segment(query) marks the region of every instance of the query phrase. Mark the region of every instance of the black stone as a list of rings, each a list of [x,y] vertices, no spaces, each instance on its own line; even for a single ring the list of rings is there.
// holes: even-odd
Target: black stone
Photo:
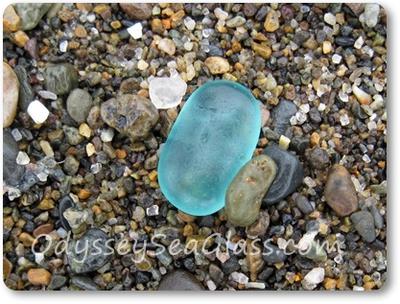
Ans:
[[[335,43],[340,46],[353,46],[355,42],[355,39],[351,37],[340,36],[335,38]]]
[[[26,111],[31,101],[33,101],[35,98],[34,92],[29,82],[29,80],[27,72],[23,66],[21,65],[17,65],[14,70],[16,74],[20,84],[19,91],[19,105],[23,111]]]
[[[310,164],[313,168],[321,170],[326,168],[330,165],[330,160],[328,152],[324,149],[317,147],[314,148],[306,152],[307,158]]]
[[[90,290],[88,291],[98,290],[98,288],[97,286],[91,278],[83,276],[75,276],[71,278],[71,283],[76,286],[83,290]]]
[[[270,157],[274,160],[277,166],[277,173],[275,178],[266,195],[263,200],[263,204],[270,205],[277,203],[295,191],[297,187],[301,185],[304,176],[304,172],[299,160],[296,156],[289,152],[280,148],[276,145],[270,145],[265,148],[264,153]]]

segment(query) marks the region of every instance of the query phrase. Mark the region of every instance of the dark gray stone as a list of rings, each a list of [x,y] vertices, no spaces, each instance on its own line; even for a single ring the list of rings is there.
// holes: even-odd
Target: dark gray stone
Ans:
[[[85,122],[93,103],[92,97],[87,91],[77,88],[70,93],[66,102],[67,109],[68,113],[77,123],[81,123]]]
[[[280,148],[276,145],[269,145],[265,148],[264,153],[272,158],[276,164],[278,168],[276,176],[266,195],[263,200],[264,204],[269,205],[277,203],[295,191],[297,187],[301,185],[304,176],[304,172],[300,162],[296,156],[289,152]]]
[[[284,251],[280,249],[276,246],[272,244],[266,244],[266,246],[264,246],[264,250],[262,256],[263,254],[263,259],[266,263],[270,264],[274,264],[278,263],[283,262],[286,260],[287,256],[284,252]]]
[[[375,232],[375,228],[374,219],[370,212],[366,211],[359,211],[354,213],[350,216],[352,223],[353,223],[355,228],[360,235],[366,242],[370,243],[374,241],[376,237]]]
[[[205,289],[202,285],[191,273],[180,270],[176,270],[166,275],[161,281],[158,290],[181,290],[190,291],[190,290],[197,291]]]
[[[83,290],[90,290],[88,291],[98,290],[98,288],[94,281],[88,277],[82,276],[75,276],[71,278],[71,283],[76,286]]]
[[[48,287],[49,290],[57,290],[64,286],[66,283],[67,279],[65,276],[59,275],[53,275],[51,279],[50,283]]]
[[[25,167],[17,164],[16,162],[16,158],[19,151],[17,142],[14,139],[10,132],[4,129],[3,136],[3,180],[9,185],[14,186],[18,185],[23,177],[25,171]]]
[[[109,238],[106,233],[99,229],[94,228],[87,231],[80,239],[72,240],[69,244],[67,255],[72,272],[78,274],[91,272],[97,270],[106,264],[112,258],[112,244],[110,241],[107,245]]]
[[[308,160],[311,166],[316,169],[322,170],[326,168],[330,165],[330,160],[328,152],[324,149],[318,147],[314,147],[313,149],[307,151],[306,154]]]
[[[272,124],[272,128],[277,134],[281,135],[285,134],[286,131],[290,125],[290,119],[297,111],[297,106],[291,101],[285,100],[281,100],[277,106],[273,109],[271,114]]]
[[[28,75],[24,67],[20,65],[17,65],[14,70],[16,74],[20,84],[19,91],[19,105],[23,111],[27,111],[27,109],[31,101],[33,101],[35,98],[34,92],[29,82],[29,80]]]
[[[306,197],[302,195],[297,195],[295,199],[296,206],[300,209],[303,214],[308,214],[314,211],[314,207]]]

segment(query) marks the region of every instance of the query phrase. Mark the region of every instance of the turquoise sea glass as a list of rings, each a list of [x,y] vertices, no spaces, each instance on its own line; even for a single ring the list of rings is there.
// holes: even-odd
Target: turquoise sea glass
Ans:
[[[261,123],[261,115],[258,101],[247,88],[237,83],[223,80],[216,80],[205,83],[192,94],[183,107],[173,126],[167,139],[161,150],[158,166],[158,180],[162,192],[169,201],[180,210],[190,215],[201,216],[212,214],[224,207],[226,190],[241,167],[251,158],[259,138]]]

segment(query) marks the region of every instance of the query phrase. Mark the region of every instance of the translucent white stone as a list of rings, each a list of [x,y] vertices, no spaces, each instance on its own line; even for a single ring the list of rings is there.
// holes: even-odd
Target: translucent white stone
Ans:
[[[324,21],[328,24],[334,26],[336,23],[336,19],[335,15],[334,15],[331,13],[326,13],[324,16]]]
[[[128,33],[130,34],[132,38],[136,39],[136,40],[141,38],[142,36],[142,30],[143,28],[141,23],[139,22],[135,24],[128,28],[127,29]]]
[[[360,37],[355,41],[354,46],[357,49],[361,49],[362,45],[363,47],[364,41],[364,40],[362,36],[358,36]]]
[[[49,115],[49,111],[48,110],[40,101],[36,100],[33,100],[29,105],[27,111],[28,113],[35,123],[39,124],[43,123],[47,119]]]
[[[88,14],[87,19],[88,22],[93,23],[96,19],[96,18],[95,14],[91,13],[92,14]]]
[[[12,130],[11,133],[13,137],[15,140],[15,141],[19,142],[18,141],[22,140],[23,137],[22,136],[21,132],[17,129],[16,128]]]
[[[340,122],[342,126],[347,126],[350,122],[349,118],[347,114],[343,114],[345,115],[341,115],[340,118]]]
[[[172,108],[178,106],[186,92],[187,84],[178,76],[174,77],[155,77],[149,80],[149,91],[150,99],[155,106],[159,109],[163,109]]]
[[[196,22],[190,17],[186,17],[184,20],[184,24],[187,29],[191,31],[194,30],[195,26],[196,26]]]
[[[316,288],[316,286],[324,280],[325,272],[324,268],[320,267],[316,267],[318,268],[314,268],[309,272],[307,274],[304,278],[302,282],[303,287],[308,290],[311,290]]]
[[[100,137],[103,142],[111,142],[113,138],[114,134],[114,133],[113,129],[103,129],[101,132]]]
[[[153,205],[151,206],[146,209],[146,214],[149,216],[155,216],[159,214],[159,206],[157,205]]]
[[[249,280],[249,278],[245,275],[242,273],[236,272],[232,272],[230,276],[231,276],[232,280],[238,283],[243,284],[247,284]]]
[[[341,62],[342,58],[343,57],[337,54],[334,54],[332,57],[332,62],[335,64],[339,64]]]
[[[60,42],[59,47],[60,51],[64,53],[67,52],[68,45],[68,41],[66,40],[62,40],[64,41]]]
[[[217,19],[221,20],[225,20],[227,19],[229,14],[220,8],[218,6],[214,11],[214,13],[217,18]]]
[[[26,165],[30,163],[30,159],[28,155],[26,155],[28,154],[22,151],[19,151],[16,158],[16,163],[19,165]]]

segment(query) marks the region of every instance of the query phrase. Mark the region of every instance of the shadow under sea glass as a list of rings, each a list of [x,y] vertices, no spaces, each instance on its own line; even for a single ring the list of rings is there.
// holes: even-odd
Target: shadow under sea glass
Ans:
[[[161,151],[158,166],[158,180],[162,192],[169,201],[180,210],[190,215],[201,216],[212,214],[224,207],[226,191],[230,183],[243,165],[251,158],[259,138],[261,119],[259,103],[247,88],[237,83],[223,80],[214,80],[206,83],[196,90],[187,101],[176,120]]]

